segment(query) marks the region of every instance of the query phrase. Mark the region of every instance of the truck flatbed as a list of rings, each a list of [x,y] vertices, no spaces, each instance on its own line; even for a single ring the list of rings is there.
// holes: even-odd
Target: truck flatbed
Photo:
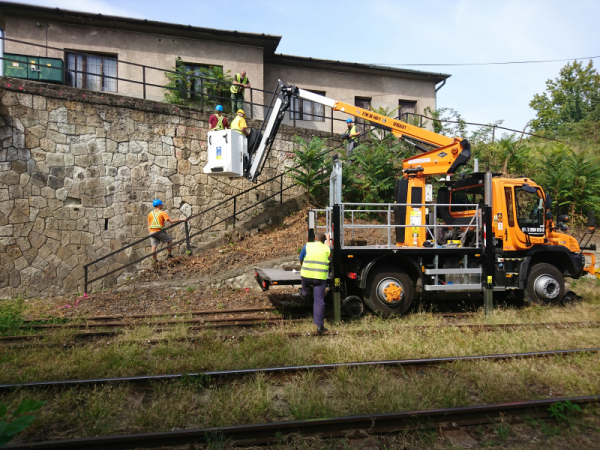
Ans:
[[[301,281],[300,270],[264,269],[255,268],[255,278],[263,291],[267,291],[271,285],[300,285]]]

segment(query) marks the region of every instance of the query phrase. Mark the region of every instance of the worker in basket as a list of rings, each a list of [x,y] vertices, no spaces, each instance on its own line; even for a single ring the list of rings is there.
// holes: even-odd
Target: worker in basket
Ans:
[[[324,326],[324,320],[325,304],[324,300],[326,284],[329,270],[330,248],[330,241],[329,234],[319,233],[316,237],[314,242],[310,242],[306,244],[301,251],[299,258],[302,266],[301,271],[302,297],[307,298],[309,291],[309,286],[313,287],[314,304],[313,311],[313,322],[317,327],[317,332],[321,334],[328,331]]]
[[[229,124],[226,117],[223,114],[223,108],[220,104],[215,107],[215,114],[212,114],[209,118],[209,130],[220,131],[229,128]]]
[[[235,119],[231,122],[231,129],[246,136],[250,135],[250,128],[248,128],[245,118],[245,114],[244,110],[240,109],[237,112]]]
[[[148,218],[148,231],[149,231],[152,249],[152,253],[156,252],[159,243],[167,243],[168,247],[168,254],[167,258],[172,258],[172,238],[164,230],[165,221],[174,224],[187,221],[187,218],[176,220],[172,220],[166,212],[162,210],[164,206],[162,201],[159,199],[154,199],[153,204],[154,210],[149,213]],[[156,264],[157,260],[157,255],[153,254],[153,259]]]

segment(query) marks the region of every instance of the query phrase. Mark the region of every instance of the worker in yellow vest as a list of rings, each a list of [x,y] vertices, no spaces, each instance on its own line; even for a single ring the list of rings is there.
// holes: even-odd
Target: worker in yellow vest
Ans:
[[[148,218],[148,229],[150,236],[152,249],[152,253],[156,252],[159,243],[165,243],[169,246],[167,251],[168,253],[167,258],[172,258],[172,245],[171,247],[172,239],[164,230],[165,221],[174,224],[187,221],[187,218],[176,220],[172,220],[166,212],[162,211],[164,206],[162,201],[159,199],[154,199],[153,204],[154,210],[149,213]],[[153,255],[154,262],[157,262],[157,254]]]
[[[232,111],[243,109],[244,97],[244,89],[252,87],[246,74],[245,70],[243,70],[234,76],[232,84],[230,89],[231,93],[231,97]]]
[[[350,118],[346,120],[348,131],[342,135],[342,139],[348,139],[347,156],[350,157],[352,152],[354,148],[358,146],[359,142],[360,133],[357,128],[352,119]]]
[[[248,128],[245,118],[245,111],[241,109],[237,111],[235,119],[231,122],[231,130],[235,130],[236,132],[240,133],[245,136],[248,136],[250,132],[250,128]]]
[[[310,242],[306,244],[301,251],[299,258],[302,266],[301,271],[302,297],[306,298],[309,293],[309,286],[313,287],[314,304],[313,309],[313,322],[317,327],[317,332],[321,334],[328,331],[324,326],[324,320],[325,304],[324,299],[327,280],[329,271],[330,247],[330,239],[329,234],[319,233],[316,237],[314,242]]]
[[[209,130],[220,131],[229,128],[229,124],[226,117],[223,114],[223,108],[221,105],[217,105],[215,109],[215,114],[212,114],[209,118]]]

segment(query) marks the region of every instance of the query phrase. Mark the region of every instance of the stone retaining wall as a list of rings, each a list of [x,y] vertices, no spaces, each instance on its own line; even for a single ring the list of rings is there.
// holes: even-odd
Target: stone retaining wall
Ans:
[[[0,297],[82,291],[83,265],[147,234],[146,218],[154,198],[161,198],[173,219],[195,214],[251,187],[245,179],[214,178],[201,173],[206,161],[206,136],[208,116],[193,109],[105,93],[0,77],[0,275]],[[324,133],[282,126],[259,182],[283,172],[291,162],[294,135],[309,139],[314,135],[330,136]],[[93,276],[105,273],[148,252],[147,242],[99,265]],[[237,199],[238,211],[279,191],[280,181],[276,180]],[[232,213],[231,201],[226,207],[216,209],[191,222],[192,232],[220,221]],[[253,207],[238,217],[239,222],[248,219],[269,205],[264,203],[257,209]],[[284,194],[286,199],[299,195],[302,191],[295,186]],[[333,148],[342,145],[338,137],[328,140]],[[176,227],[175,239],[183,238],[183,227]],[[211,237],[202,235],[196,239],[204,242]],[[292,183],[286,176],[284,186]],[[272,202],[281,201],[277,195]]]

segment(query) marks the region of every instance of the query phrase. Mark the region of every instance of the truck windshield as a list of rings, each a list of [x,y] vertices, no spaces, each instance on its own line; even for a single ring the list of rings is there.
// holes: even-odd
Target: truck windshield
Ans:
[[[544,236],[545,232],[544,224],[544,205],[542,195],[540,190],[536,188],[536,192],[527,192],[521,187],[518,186],[514,188],[517,223],[523,233],[533,236]]]

